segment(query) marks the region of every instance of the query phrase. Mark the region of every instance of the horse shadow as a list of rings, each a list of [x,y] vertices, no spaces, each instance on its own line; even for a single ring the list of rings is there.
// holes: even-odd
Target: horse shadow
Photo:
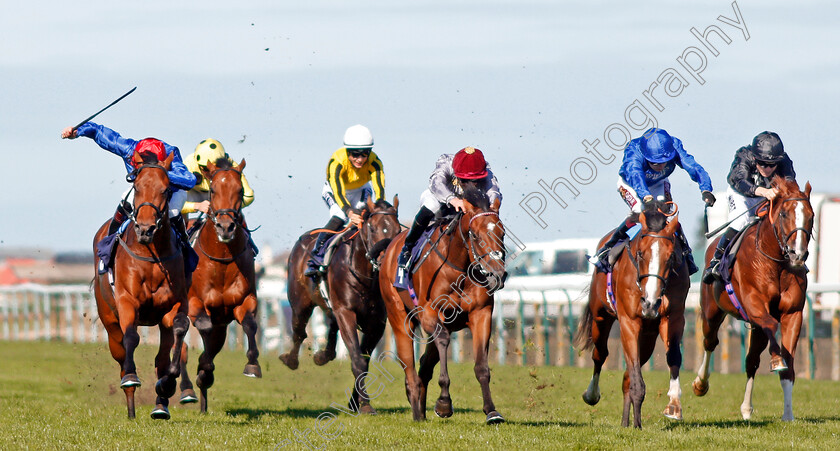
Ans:
[[[313,408],[297,408],[289,407],[284,410],[272,409],[234,408],[225,410],[226,415],[236,418],[242,418],[247,422],[259,421],[263,416],[270,416],[300,418],[317,418],[327,410],[321,408],[317,409]]]
[[[723,420],[670,422],[662,428],[667,431],[676,430],[688,430],[700,427],[710,428],[731,429],[765,427],[776,422],[772,420],[749,420],[738,419],[734,420]]]

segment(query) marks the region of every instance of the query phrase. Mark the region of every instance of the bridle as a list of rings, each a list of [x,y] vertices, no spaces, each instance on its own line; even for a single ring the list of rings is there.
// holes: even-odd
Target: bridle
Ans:
[[[485,211],[473,215],[469,220],[467,226],[467,236],[464,236],[463,228],[459,227],[461,238],[464,244],[469,250],[473,262],[479,265],[479,272],[483,277],[488,277],[494,272],[487,270],[484,266],[484,258],[488,257],[493,260],[501,261],[504,267],[504,262],[505,254],[504,249],[500,250],[491,250],[479,255],[476,249],[475,241],[482,242],[481,238],[475,233],[471,229],[472,222],[477,218],[483,216],[494,216],[499,218],[499,225],[501,221],[498,213],[494,211]]]
[[[166,205],[172,193],[171,188],[167,185],[164,198],[162,205],[159,206],[150,202],[144,202],[138,205],[135,205],[129,216],[132,221],[137,225],[137,216],[141,207],[148,206],[155,210],[155,227],[159,229],[166,213]],[[162,170],[167,174],[167,170],[165,167],[155,164],[143,164],[126,175],[126,181],[133,184],[142,170],[149,168],[154,168]]]
[[[799,231],[803,232],[810,242],[811,236],[811,232],[803,227],[795,227],[789,233],[785,234],[780,220],[784,212],[781,206],[788,202],[806,202],[810,199],[803,197],[785,199],[777,203],[778,207],[778,214],[774,215],[772,213],[774,203],[769,203],[769,214],[770,222],[773,233],[783,257],[782,259],[775,258],[769,255],[762,250],[759,241],[759,235],[756,231],[755,237],[756,249],[763,255],[769,259],[778,263],[784,262],[790,259],[791,249],[788,242],[793,235]],[[775,224],[779,224],[778,228]]]
[[[234,172],[237,176],[241,177],[241,171],[231,167],[232,168],[216,169],[208,178],[210,181],[210,206],[208,209],[208,218],[216,225],[218,216],[229,216],[238,228],[242,225],[242,196],[245,188],[240,188],[240,194],[237,199],[236,208],[221,209],[217,210],[212,208],[212,201],[213,195],[212,182],[216,175],[222,172]]]
[[[372,227],[368,224],[368,220],[373,216],[380,215],[397,217],[398,216],[396,212],[381,210],[369,212],[364,218],[361,228],[365,229],[365,238],[360,237],[360,240],[365,251],[365,258],[371,263],[374,272],[378,272],[380,268],[380,265],[377,259],[373,258],[371,251],[376,243],[372,243],[373,238],[372,236],[373,232]],[[397,225],[398,229],[401,226]]]
[[[641,260],[641,251],[638,251],[638,255],[634,257],[633,253],[630,247],[630,239],[625,244],[627,254],[637,273],[636,283],[640,291],[642,290],[641,284],[642,278],[651,277],[658,279],[662,282],[659,295],[662,296],[667,286],[667,278],[659,275],[660,274],[646,273],[642,274],[640,269],[639,260]],[[646,233],[639,236],[639,245],[641,244],[641,240],[646,237],[657,239],[662,239],[670,241],[673,247],[676,245],[674,236],[659,235],[654,233]],[[674,259],[675,253],[673,250],[666,263],[666,267],[671,268]]]

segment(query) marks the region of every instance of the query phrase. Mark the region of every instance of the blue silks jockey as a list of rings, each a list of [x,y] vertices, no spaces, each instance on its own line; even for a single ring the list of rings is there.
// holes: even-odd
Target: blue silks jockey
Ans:
[[[703,201],[710,206],[715,203],[711,181],[708,174],[683,147],[682,141],[668,134],[664,129],[650,128],[641,137],[631,140],[626,147],[617,185],[619,194],[631,210],[602,248],[589,261],[603,268],[607,267],[606,259],[610,249],[620,240],[628,238],[627,231],[639,221],[639,215],[645,207],[655,200],[671,201],[670,183],[668,178],[678,166],[684,169],[693,181],[699,185]],[[681,226],[675,234],[681,243],[690,274],[694,274],[698,269],[693,260],[690,247]]]

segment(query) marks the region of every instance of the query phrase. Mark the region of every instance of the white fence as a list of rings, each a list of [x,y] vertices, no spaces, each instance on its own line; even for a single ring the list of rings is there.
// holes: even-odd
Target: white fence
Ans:
[[[547,286],[539,287],[510,285],[497,294],[491,358],[502,364],[533,365],[568,365],[585,366],[589,364],[588,356],[579,356],[571,346],[571,340],[577,325],[577,317],[586,300],[584,294],[585,286]],[[73,342],[106,342],[107,336],[101,325],[90,287],[85,285],[45,286],[29,284],[0,287],[0,340],[59,340]],[[809,290],[796,366],[800,376],[813,378],[821,371],[821,378],[840,379],[840,305],[820,300],[824,293],[840,293],[840,285],[812,284]],[[260,351],[267,355],[277,355],[289,347],[291,336],[290,310],[283,282],[262,281],[258,291],[260,305],[258,318]],[[729,318],[722,327],[721,346],[715,357],[719,361],[717,370],[724,372],[734,371],[739,357],[737,350],[740,344],[742,362],[749,335],[744,323]],[[697,323],[698,293],[694,286],[687,301],[687,325],[684,340],[684,367],[694,368],[702,351],[702,335]],[[326,328],[323,314],[317,308],[307,329],[313,347],[320,348],[325,343]],[[471,340],[467,331],[453,335],[451,350],[453,361],[466,361],[471,353]],[[241,328],[233,322],[229,329],[228,347],[242,349],[244,341]],[[158,341],[157,331],[141,327],[141,340],[146,343]],[[379,349],[394,350],[394,339],[388,327]],[[192,328],[187,341],[192,346],[201,346],[198,335]],[[347,353],[339,339],[338,355],[341,359]],[[617,369],[623,360],[614,356],[611,360]],[[620,346],[611,345],[611,350],[620,356]],[[656,353],[650,364],[655,365]]]

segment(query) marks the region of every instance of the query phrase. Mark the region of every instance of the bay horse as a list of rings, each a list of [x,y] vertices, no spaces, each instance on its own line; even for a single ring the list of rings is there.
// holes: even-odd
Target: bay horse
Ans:
[[[143,161],[138,153],[134,158],[136,169],[127,176],[127,180],[132,181],[135,192],[131,217],[134,225],[126,230],[124,238],[118,238],[119,245],[114,256],[114,284],[112,290],[108,274],[96,274],[93,285],[99,317],[108,335],[110,353],[120,366],[121,374],[120,386],[125,392],[129,418],[135,418],[135,391],[141,384],[136,372],[134,353],[139,343],[138,326],[159,326],[160,346],[155,361],[157,381],[155,388],[157,394],[156,405],[150,416],[155,419],[169,419],[168,403],[176,388],[176,380],[180,372],[180,351],[189,326],[186,301],[189,275],[185,273],[184,259],[168,218],[170,190],[167,172],[173,159],[174,152],[162,162],[157,162],[155,157]],[[109,220],[98,229],[94,239],[94,247],[108,232]],[[94,251],[95,267],[99,269],[99,262]],[[174,349],[171,359],[168,352]]]
[[[439,384],[442,390],[433,410],[440,417],[447,418],[453,415],[447,359],[451,333],[468,327],[472,334],[475,361],[474,372],[481,387],[486,424],[504,423],[504,418],[496,409],[491,396],[488,359],[495,291],[501,288],[505,274],[504,228],[498,213],[501,202],[497,198],[491,206],[487,194],[466,184],[464,195],[465,212],[459,213],[451,223],[438,225],[424,248],[426,259],[418,261],[419,267],[410,277],[417,296],[414,300],[407,290],[398,290],[393,285],[397,270],[397,257],[404,243],[406,233],[402,233],[392,241],[385,253],[380,274],[380,284],[390,325],[394,333],[398,356],[404,368],[406,392],[415,422],[425,420],[426,392],[435,366],[440,362]],[[419,371],[415,371],[414,341],[426,345],[425,353],[420,359]],[[430,338],[420,337],[414,332],[418,324]],[[433,251],[428,248],[436,243]]]
[[[329,327],[326,348],[313,355],[316,365],[324,365],[335,358],[336,339],[339,331],[348,351],[355,382],[350,401],[351,409],[367,414],[376,414],[364,385],[364,379],[369,367],[370,355],[380,340],[385,328],[385,311],[380,292],[378,275],[379,267],[378,259],[382,251],[402,229],[398,219],[399,198],[395,195],[393,205],[383,200],[374,202],[369,198],[362,213],[363,222],[360,229],[351,237],[336,243],[327,274],[328,293],[331,310],[313,279],[304,275],[315,239],[309,232],[302,235],[294,245],[288,261],[288,299],[292,308],[293,345],[291,349],[278,358],[293,371],[299,364],[298,355],[301,344],[307,336],[305,329],[314,308],[318,306],[326,313]],[[360,342],[357,327],[364,334]]]
[[[608,339],[613,323],[618,320],[626,365],[622,387],[624,398],[622,426],[629,427],[630,408],[633,407],[633,426],[641,429],[641,409],[646,390],[641,368],[652,356],[658,334],[665,345],[667,363],[670,371],[669,402],[663,413],[668,418],[682,420],[679,374],[682,358],[680,346],[684,330],[685,301],[690,285],[688,268],[679,257],[682,253],[675,241],[675,233],[679,228],[678,217],[668,221],[663,209],[670,209],[670,203],[656,202],[640,215],[641,230],[636,237],[625,243],[625,248],[613,266],[611,275],[597,270],[593,275],[590,286],[589,301],[580,318],[574,341],[576,346],[581,352],[593,347],[592,358],[594,365],[593,376],[582,398],[588,405],[596,405],[600,399],[599,378],[602,367],[608,355]],[[612,232],[600,240],[599,247],[605,243]]]
[[[248,341],[246,355],[248,361],[242,374],[251,377],[262,377],[256,338],[258,328],[256,318],[258,303],[256,291],[254,252],[250,244],[242,209],[243,203],[242,198],[243,188],[241,177],[246,164],[243,158],[236,168],[228,159],[223,157],[214,162],[209,162],[203,174],[210,183],[210,193],[208,219],[200,228],[194,245],[199,256],[197,267],[193,273],[189,293],[189,316],[202,338],[204,349],[199,359],[196,383],[200,390],[200,412],[207,413],[207,392],[214,382],[214,359],[225,343],[228,323],[235,320],[242,326]],[[195,394],[186,370],[187,354],[186,345],[182,355],[181,403],[196,402]]]
[[[709,364],[712,353],[718,345],[718,330],[727,313],[751,324],[749,349],[746,358],[747,382],[741,412],[743,419],[750,420],[753,411],[752,398],[754,378],[760,362],[760,355],[769,343],[770,369],[779,375],[784,401],[782,421],[793,421],[792,392],[795,379],[794,358],[800,334],[807,284],[805,261],[808,255],[808,247],[813,226],[814,214],[810,201],[811,186],[808,182],[802,192],[797,183],[775,176],[773,184],[780,194],[770,204],[758,224],[746,230],[731,272],[731,282],[735,299],[741,305],[735,305],[720,281],[702,285],[700,300],[704,340],[704,356],[692,387],[697,396],[704,396],[709,388]],[[706,265],[714,254],[718,239],[710,244],[706,252]],[[775,337],[781,325],[781,348]]]

